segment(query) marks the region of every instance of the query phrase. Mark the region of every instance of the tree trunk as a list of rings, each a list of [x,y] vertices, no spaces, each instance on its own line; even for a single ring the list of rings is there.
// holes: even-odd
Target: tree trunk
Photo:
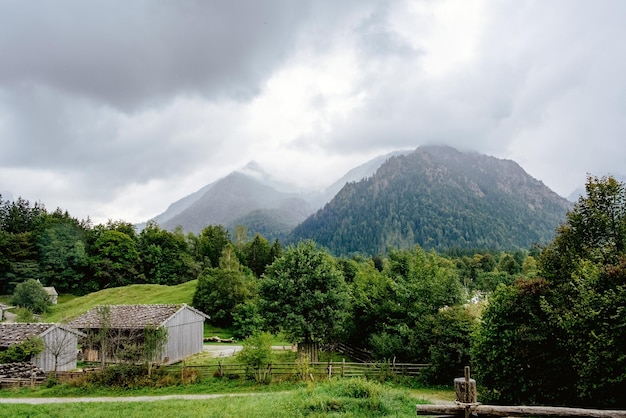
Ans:
[[[314,363],[319,361],[319,343],[315,342],[303,342],[298,344],[298,358],[307,358],[309,362]]]

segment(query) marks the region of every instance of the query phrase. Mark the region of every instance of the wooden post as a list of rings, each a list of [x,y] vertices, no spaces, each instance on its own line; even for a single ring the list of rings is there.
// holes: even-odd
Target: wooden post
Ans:
[[[328,366],[328,377],[329,379],[332,378],[332,364],[329,363]]]
[[[341,377],[344,378],[345,376],[345,358],[343,358],[342,361],[341,373]]]
[[[456,401],[460,403],[477,403],[477,396],[476,381],[470,378],[470,370],[469,366],[466,366],[464,372],[465,370],[465,377],[459,378],[454,379],[454,384],[456,395]]]

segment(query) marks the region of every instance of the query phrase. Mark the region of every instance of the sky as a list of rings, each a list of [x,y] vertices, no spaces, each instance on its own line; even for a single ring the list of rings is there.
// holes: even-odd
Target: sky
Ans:
[[[584,184],[586,175],[626,174],[626,24],[626,2],[619,0],[386,0],[208,0],[91,0],[0,0],[0,193],[5,200],[21,198],[43,203],[50,212],[59,207],[74,217],[102,223],[109,219],[140,223],[163,212],[170,204],[254,160],[273,177],[313,191],[325,188],[355,166],[393,150],[414,149],[421,145],[442,144],[516,161],[531,175],[564,197]]]

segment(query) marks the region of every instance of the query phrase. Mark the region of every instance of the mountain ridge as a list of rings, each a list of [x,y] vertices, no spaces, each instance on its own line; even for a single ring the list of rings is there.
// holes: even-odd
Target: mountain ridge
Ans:
[[[241,168],[172,203],[164,212],[151,219],[165,229],[172,230],[179,226],[188,232],[199,233],[205,227],[212,224],[221,224],[231,231],[238,225],[246,225],[251,233],[258,232],[270,239],[284,239],[293,228],[329,201],[345,183],[373,175],[376,169],[388,158],[409,151],[397,151],[376,157],[352,169],[321,192],[313,192],[298,190],[286,183],[277,181],[267,174],[257,162],[251,161]],[[146,223],[137,225],[139,230]]]
[[[421,146],[409,154],[392,157],[382,164],[372,177],[346,185],[330,202],[294,229],[290,237],[291,242],[310,238],[337,254],[343,255],[357,253],[377,254],[386,252],[388,247],[407,247],[418,244],[426,248],[525,248],[548,241],[570,206],[569,202],[529,175],[515,161],[498,159],[474,152],[461,152],[451,147],[439,146]]]

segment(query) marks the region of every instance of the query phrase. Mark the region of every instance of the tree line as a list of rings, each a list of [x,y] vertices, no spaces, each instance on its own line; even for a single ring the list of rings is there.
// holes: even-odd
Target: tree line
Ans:
[[[45,286],[54,286],[59,293],[82,295],[106,288],[144,283],[174,285],[197,279],[201,272],[208,268],[217,267],[222,251],[226,245],[233,245],[231,235],[224,227],[217,225],[208,226],[199,234],[186,234],[179,228],[173,231],[162,229],[154,222],[150,222],[138,233],[133,224],[122,221],[109,221],[105,224],[94,225],[88,220],[77,220],[59,208],[50,214],[41,203],[33,204],[19,197],[16,201],[5,201],[0,197],[0,294],[12,294],[17,285],[29,279],[38,280]],[[240,236],[236,249],[238,259],[257,274],[282,250],[279,242],[270,243],[262,237],[258,236],[244,241]]]

